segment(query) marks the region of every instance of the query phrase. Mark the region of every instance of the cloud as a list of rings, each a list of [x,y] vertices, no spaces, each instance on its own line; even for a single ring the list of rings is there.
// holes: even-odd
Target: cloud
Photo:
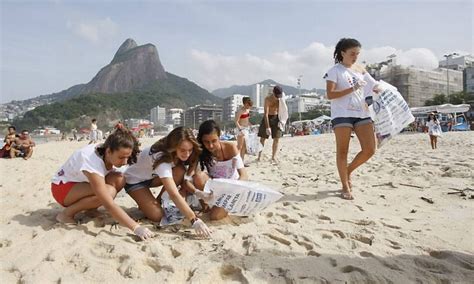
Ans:
[[[77,22],[67,21],[67,27],[76,35],[90,42],[97,43],[113,37],[118,33],[118,25],[108,17],[100,20],[82,21]]]
[[[208,52],[194,49],[190,51],[191,62],[192,68],[188,69],[191,74],[186,74],[200,85],[210,90],[233,85],[250,84],[271,78],[280,83],[295,86],[298,76],[302,75],[302,87],[309,89],[316,87],[325,89],[325,83],[322,78],[324,73],[334,64],[333,58],[334,46],[327,46],[321,43],[313,42],[308,46],[294,52],[286,51],[278,51],[261,57],[250,54],[246,54],[238,56],[232,55],[213,54]],[[387,46],[363,49],[359,58],[359,62],[374,63],[386,60],[388,55],[397,54],[397,64],[427,68],[436,68],[438,64],[438,58],[431,50],[424,48],[415,48],[407,50],[400,50]]]

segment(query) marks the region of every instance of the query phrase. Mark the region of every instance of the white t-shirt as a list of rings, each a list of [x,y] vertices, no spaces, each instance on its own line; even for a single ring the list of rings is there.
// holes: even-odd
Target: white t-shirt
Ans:
[[[324,79],[336,83],[336,87],[335,90],[338,91],[351,88],[355,85],[357,81],[362,80],[367,83],[365,87],[342,97],[331,100],[331,117],[332,119],[340,117],[351,117],[362,118],[371,117],[365,102],[365,97],[372,95],[372,90],[376,83],[372,76],[366,72],[363,74],[348,68],[339,63],[335,65],[325,74]]]
[[[124,174],[127,184],[134,184],[138,183],[155,178],[157,176],[161,178],[173,178],[172,169],[175,165],[172,163],[162,163],[157,167],[153,171],[153,165],[156,159],[160,159],[162,152],[153,153],[155,154],[150,153],[151,147],[147,147],[140,153],[137,159],[137,162],[128,167]]]
[[[75,151],[72,155],[62,166],[57,172],[52,179],[52,183],[57,184],[61,182],[65,183],[70,182],[89,182],[88,178],[84,175],[83,171],[100,175],[100,176],[104,177],[110,172],[115,169],[107,170],[105,164],[103,160],[96,151],[96,147],[100,144],[92,144],[84,147]]]

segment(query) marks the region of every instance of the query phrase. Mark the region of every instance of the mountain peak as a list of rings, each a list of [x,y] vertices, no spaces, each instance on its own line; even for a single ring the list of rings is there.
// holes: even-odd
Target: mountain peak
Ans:
[[[129,38],[125,40],[119,48],[114,56],[114,59],[118,57],[120,55],[138,46],[136,42],[131,38]]]

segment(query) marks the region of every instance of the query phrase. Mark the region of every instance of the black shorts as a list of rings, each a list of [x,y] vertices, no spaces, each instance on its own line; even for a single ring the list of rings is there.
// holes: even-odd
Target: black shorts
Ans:
[[[151,180],[147,180],[137,183],[133,184],[129,184],[127,183],[124,187],[126,192],[129,194],[134,191],[140,189],[147,188],[149,189],[152,183],[153,179],[149,179]]]
[[[273,139],[282,137],[281,136],[281,131],[278,126],[279,122],[278,115],[268,115],[268,118],[271,130],[271,135]],[[269,137],[266,132],[265,121],[265,117],[263,117],[259,129],[258,133],[258,137],[268,139]]]

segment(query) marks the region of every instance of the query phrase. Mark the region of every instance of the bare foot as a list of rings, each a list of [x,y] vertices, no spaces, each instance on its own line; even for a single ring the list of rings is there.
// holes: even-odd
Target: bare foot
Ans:
[[[105,215],[101,212],[97,210],[99,209],[89,209],[91,210],[87,210],[83,213],[87,216],[91,218],[103,217],[101,216]]]
[[[348,200],[353,200],[354,198],[349,190],[345,190],[343,189],[341,194],[341,198]]]
[[[61,223],[66,224],[75,224],[77,223],[73,217],[68,216],[62,212],[56,216],[56,220]]]
[[[271,164],[274,165],[278,165],[279,163],[280,162],[276,159],[274,157],[271,161]]]

